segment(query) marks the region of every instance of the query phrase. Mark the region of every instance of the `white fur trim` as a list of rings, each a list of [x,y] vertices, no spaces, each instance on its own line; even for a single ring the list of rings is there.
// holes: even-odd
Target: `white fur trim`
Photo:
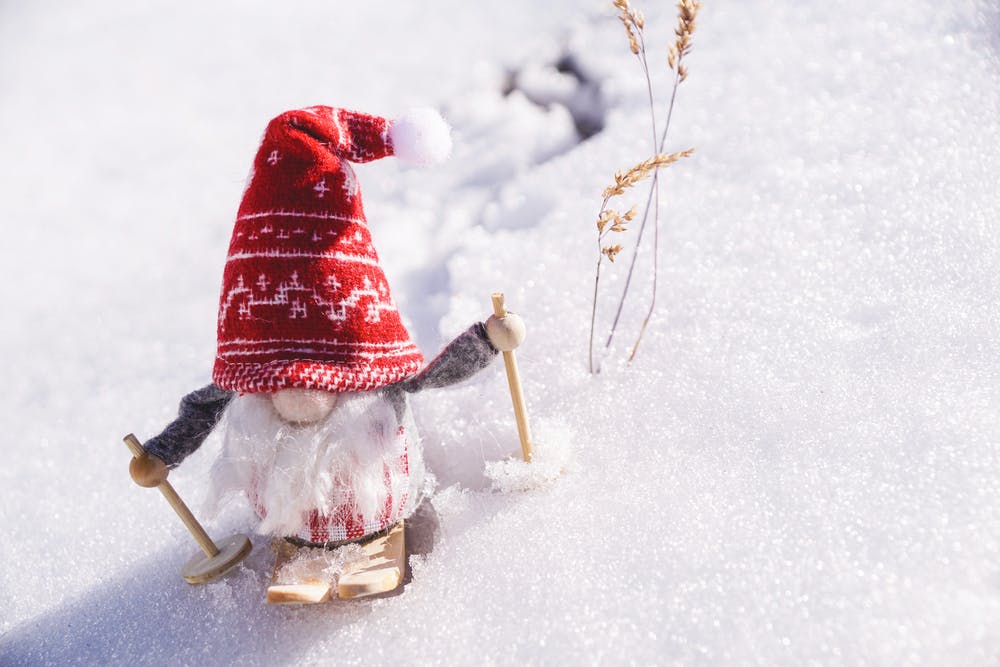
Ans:
[[[406,163],[417,165],[429,165],[442,162],[449,156],[452,146],[450,127],[437,111],[429,108],[419,108],[409,111],[392,122],[389,131],[389,136],[392,143],[394,155]]]

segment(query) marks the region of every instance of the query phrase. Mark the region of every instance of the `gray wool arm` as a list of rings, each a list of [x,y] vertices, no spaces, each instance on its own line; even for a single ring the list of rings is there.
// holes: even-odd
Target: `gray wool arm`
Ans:
[[[489,341],[484,323],[476,323],[446,346],[436,358],[422,371],[417,375],[399,383],[400,388],[408,392],[416,392],[424,389],[445,387],[466,380],[485,368],[495,359],[498,351]]]
[[[159,458],[172,468],[176,466],[200,447],[219,421],[224,410],[233,397],[235,392],[222,390],[213,383],[187,394],[181,401],[177,418],[172,422],[158,435],[146,442],[144,446],[146,452]]]

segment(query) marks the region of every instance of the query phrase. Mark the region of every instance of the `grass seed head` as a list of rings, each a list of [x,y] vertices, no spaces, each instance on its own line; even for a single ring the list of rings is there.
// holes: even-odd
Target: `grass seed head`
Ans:
[[[615,256],[622,250],[622,246],[617,244],[602,248],[602,253],[613,263],[615,260]]]
[[[599,234],[602,234],[609,223],[612,222],[616,215],[614,211],[610,210],[605,210],[600,213],[597,222],[597,227]]]
[[[675,28],[675,42],[670,48],[668,54],[668,64],[671,69],[677,71],[681,81],[685,79],[688,71],[681,64],[682,58],[690,52],[692,45],[692,38],[696,25],[696,16],[702,5],[696,0],[681,0],[678,4],[678,22]]]
[[[662,153],[641,162],[624,172],[618,171],[615,175],[615,183],[607,187],[602,193],[605,198],[621,195],[628,188],[643,180],[659,169],[670,165],[682,158],[688,157],[693,153],[693,149],[688,149],[677,153]]]
[[[613,7],[619,11],[619,19],[622,23],[625,29],[629,44],[629,47],[632,53],[638,55],[641,49],[641,45],[639,35],[642,31],[644,27],[644,20],[643,16],[632,8],[627,0],[613,0]]]

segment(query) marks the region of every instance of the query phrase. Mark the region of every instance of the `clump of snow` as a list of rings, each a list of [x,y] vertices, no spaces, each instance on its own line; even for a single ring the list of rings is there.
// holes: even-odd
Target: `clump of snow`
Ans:
[[[336,549],[299,548],[294,556],[279,569],[275,584],[292,584],[316,581],[335,583],[339,574],[349,566],[366,558],[364,551],[360,545],[352,544]]]
[[[568,426],[559,424],[554,425],[545,423],[538,427],[532,440],[533,450],[531,461],[525,461],[520,450],[507,458],[489,462],[485,466],[485,474],[491,481],[494,489],[504,493],[526,491],[544,487],[556,481],[567,469],[571,456],[571,443],[572,433]]]

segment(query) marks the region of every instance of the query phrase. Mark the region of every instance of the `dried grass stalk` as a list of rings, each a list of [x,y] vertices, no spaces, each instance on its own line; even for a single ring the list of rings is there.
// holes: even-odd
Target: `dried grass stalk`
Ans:
[[[645,76],[649,98],[654,156],[623,172],[615,172],[615,182],[602,192],[604,199],[597,220],[599,253],[596,267],[590,331],[589,362],[591,374],[599,371],[595,366],[593,346],[596,320],[597,302],[602,260],[606,257],[611,263],[622,250],[621,244],[603,246],[603,240],[607,233],[627,231],[627,225],[636,215],[634,206],[624,216],[606,208],[610,198],[621,195],[629,188],[649,177],[653,177],[625,283],[605,347],[610,347],[627,297],[644,232],[652,205],[654,224],[652,295],[649,308],[631,352],[629,362],[633,359],[655,307],[658,276],[659,220],[659,170],[693,153],[693,148],[673,154],[663,152],[679,84],[686,79],[688,71],[683,61],[691,50],[697,14],[701,7],[699,0],[679,0],[678,5],[678,20],[675,30],[675,42],[669,49],[667,61],[675,75],[666,121],[658,142],[655,106],[653,102],[652,83],[645,50],[643,31],[645,23],[641,13],[632,8],[628,0],[612,0],[612,6],[619,11],[618,17],[625,29],[631,52],[637,56]]]

